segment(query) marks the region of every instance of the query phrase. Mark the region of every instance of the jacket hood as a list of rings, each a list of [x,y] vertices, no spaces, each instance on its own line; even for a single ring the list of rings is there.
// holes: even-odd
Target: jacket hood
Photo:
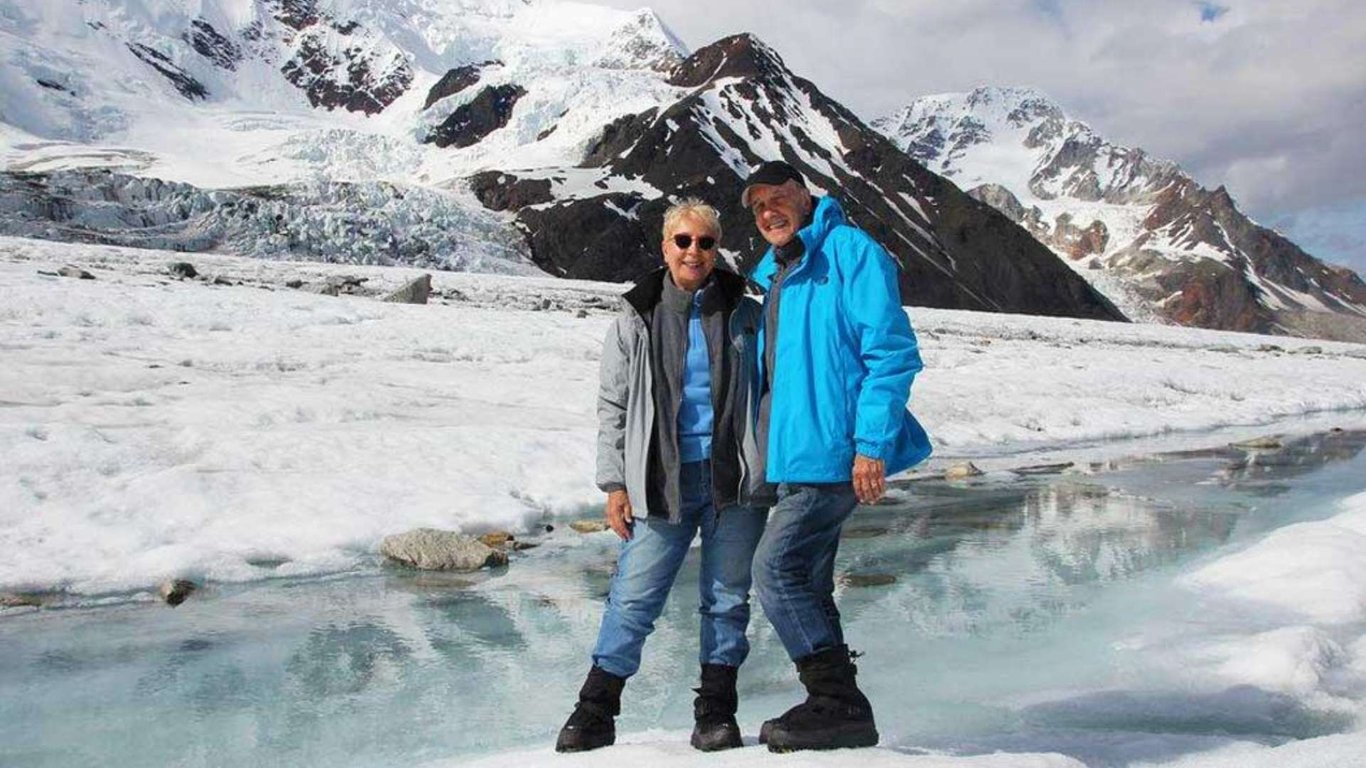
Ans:
[[[625,293],[623,298],[642,318],[646,318],[660,302],[664,287],[664,282],[668,277],[668,267],[661,267],[646,274],[637,280],[634,287]],[[732,308],[743,298],[746,282],[744,278],[728,269],[717,266],[712,272],[710,283],[720,290],[727,309]]]

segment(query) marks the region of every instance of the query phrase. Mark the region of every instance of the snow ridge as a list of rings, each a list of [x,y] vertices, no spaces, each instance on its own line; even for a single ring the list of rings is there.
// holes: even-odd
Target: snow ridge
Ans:
[[[1346,322],[1357,326],[1366,315],[1366,284],[1318,262],[1275,233],[1260,227],[1240,213],[1226,189],[1204,190],[1176,164],[1106,140],[1040,92],[1026,88],[981,87],[970,92],[925,96],[873,124],[913,157],[1014,219],[1057,253],[1134,318],[1264,332],[1294,332],[1310,313],[1347,315]],[[1221,303],[1214,283],[1239,283],[1237,304]],[[1200,275],[1219,274],[1215,281]]]

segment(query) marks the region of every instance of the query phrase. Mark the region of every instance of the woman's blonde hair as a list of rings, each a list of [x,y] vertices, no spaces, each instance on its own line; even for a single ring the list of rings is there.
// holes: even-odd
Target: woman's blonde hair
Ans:
[[[695,197],[688,197],[674,204],[665,211],[662,229],[662,237],[667,239],[684,216],[691,216],[702,220],[707,226],[713,230],[718,241],[722,238],[722,227],[718,211],[713,207],[700,199]]]

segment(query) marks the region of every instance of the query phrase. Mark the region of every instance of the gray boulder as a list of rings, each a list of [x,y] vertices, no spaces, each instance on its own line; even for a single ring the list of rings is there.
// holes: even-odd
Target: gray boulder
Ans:
[[[194,265],[188,262],[176,262],[168,265],[168,273],[174,276],[182,278],[194,278],[198,277],[198,272]]]
[[[423,274],[396,291],[383,298],[382,302],[395,303],[418,304],[423,305],[427,304],[432,291],[432,278],[430,274]]]
[[[971,462],[962,462],[949,467],[944,474],[945,480],[962,480],[982,475],[984,473]]]
[[[164,602],[173,607],[180,605],[197,589],[197,585],[191,581],[183,579],[175,579],[161,584],[158,589],[158,593]]]
[[[490,547],[475,537],[437,529],[423,528],[405,533],[385,537],[380,546],[380,553],[386,557],[423,570],[473,571],[485,567],[494,567],[507,564],[508,560],[506,552]]]
[[[94,275],[83,269],[71,265],[67,265],[60,268],[57,272],[59,276],[76,278],[84,280],[91,280],[95,279]]]

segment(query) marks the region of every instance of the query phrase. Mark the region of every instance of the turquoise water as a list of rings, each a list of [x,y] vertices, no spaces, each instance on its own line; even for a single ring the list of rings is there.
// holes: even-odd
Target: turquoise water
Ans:
[[[1332,516],[1337,499],[1366,489],[1366,432],[1336,432],[1301,438],[1269,452],[1227,448],[1139,458],[1033,476],[997,473],[969,482],[920,481],[898,485],[889,503],[858,510],[841,545],[839,599],[851,645],[863,652],[861,682],[876,706],[884,744],[909,751],[1059,750],[1097,766],[1163,759],[1238,737],[1270,744],[1344,729],[1348,721],[1286,697],[1250,688],[1200,689],[1161,663],[1162,647],[1221,632],[1258,629],[1263,616],[1205,615],[1173,581],[1180,573],[1285,524]],[[45,610],[0,616],[0,766],[259,765],[402,766],[551,742],[586,670],[616,549],[611,534],[581,535],[558,526],[502,571],[465,577],[421,574],[376,564],[365,572],[318,579],[209,586],[176,610],[150,601]],[[620,730],[689,729],[696,664],[696,551],[690,555],[636,678],[627,686]],[[741,674],[741,722],[747,733],[800,698],[791,666],[760,612],[752,626],[753,654]]]

